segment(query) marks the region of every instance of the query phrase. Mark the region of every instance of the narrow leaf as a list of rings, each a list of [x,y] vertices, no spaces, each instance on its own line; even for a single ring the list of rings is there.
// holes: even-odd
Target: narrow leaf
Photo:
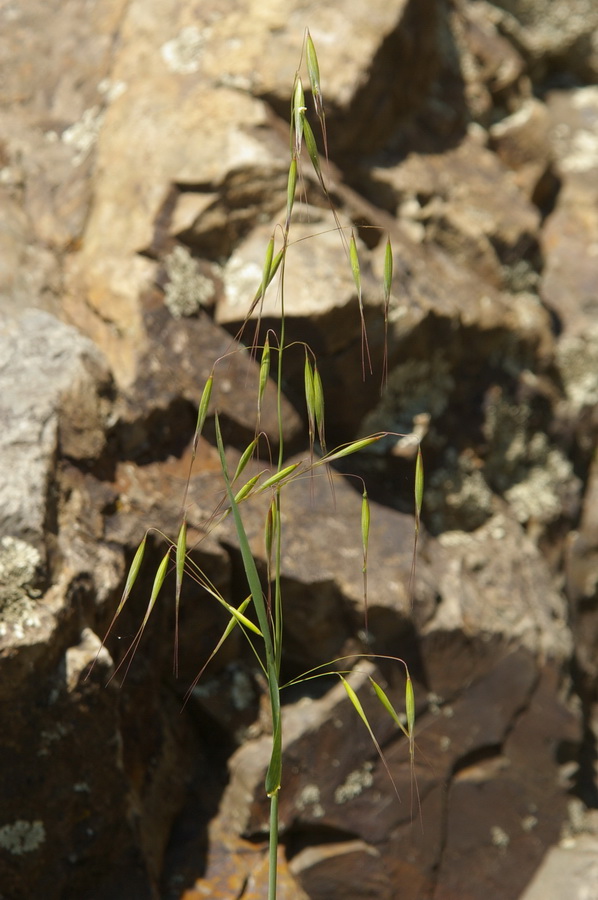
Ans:
[[[155,576],[151,594],[147,609],[142,623],[140,629],[140,633],[143,633],[156,602],[164,582],[167,572],[170,556],[170,548],[162,559]]]
[[[324,115],[319,66],[315,46],[308,30],[307,35],[306,49],[307,67],[316,113],[322,119]]]
[[[340,674],[340,678],[351,702],[360,717],[366,726],[369,732],[372,733],[372,730],[361,703],[355,691],[346,679]]]
[[[258,475],[254,476],[248,480],[248,482],[235,494],[234,499],[236,504],[241,503],[249,494],[255,486],[261,475],[259,472]]]
[[[287,188],[287,212],[285,226],[285,232],[288,233],[290,226],[292,210],[294,205],[296,192],[298,170],[297,155],[293,153],[289,169]]]
[[[268,336],[266,336],[260,366],[258,393],[258,424],[261,416],[262,403],[270,372],[270,346]]]
[[[279,268],[286,251],[286,249],[284,246],[278,252],[274,258],[271,267],[269,279],[269,283],[271,282]]]
[[[379,441],[385,435],[379,434],[355,441],[330,453],[315,463],[315,466],[331,462],[337,459],[342,458],[357,452]]]
[[[424,483],[424,475],[423,460],[420,446],[418,449],[416,460],[415,481],[415,499],[416,519],[419,529],[419,525],[423,501]]]
[[[208,410],[212,392],[214,376],[212,372],[208,378],[204,387],[198,410],[198,414],[195,432],[193,442],[193,448],[192,452],[194,458],[200,436],[204,426]]]
[[[360,267],[355,236],[352,230],[349,247],[350,263],[357,291],[359,308],[361,323],[362,347],[362,375],[365,380],[366,368],[366,364],[371,375],[372,371],[372,366],[366,330]]]
[[[180,602],[182,586],[186,557],[186,553],[187,545],[186,541],[187,535],[187,524],[184,518],[179,531],[176,549],[176,578],[175,601],[175,637],[174,660],[174,669],[175,677],[178,677],[178,659],[179,637],[179,622]]]
[[[409,675],[407,675],[406,684],[405,701],[407,724],[407,728],[410,739],[413,737],[415,721],[415,705],[412,681]]]
[[[362,545],[363,557],[363,565],[362,569],[363,575],[364,607],[364,625],[366,637],[369,635],[368,624],[368,585],[367,574],[369,538],[370,526],[370,509],[367,491],[364,489],[362,497],[361,522]]]
[[[220,602],[224,607],[230,613],[234,620],[248,629],[260,637],[263,637],[262,633],[258,627],[249,619],[244,615],[240,608],[238,609],[228,603],[221,597],[219,597]]]
[[[301,465],[301,461],[290,465],[272,475],[261,484],[259,488],[258,493],[263,491],[275,484],[277,484],[297,469]]]
[[[238,615],[231,615],[231,618],[219,640],[190,686],[185,696],[185,700],[183,706],[185,706],[198,682],[201,678],[206,668],[219,651],[233,630],[239,623]],[[250,603],[252,599],[250,594],[236,610],[237,614],[242,614]]]
[[[370,681],[378,698],[396,724],[408,738],[409,734],[406,728],[388,697],[379,684],[377,684],[370,676]]]
[[[218,414],[216,415],[215,422],[217,447],[219,455],[228,498],[231,508],[247,581],[250,589],[265,647],[267,660],[268,678],[270,679],[274,664],[275,655],[270,632],[266,608],[257,566],[250,547],[239,509],[231,488],[227,467],[223,441]]]
[[[303,128],[305,143],[311,161],[314,169],[320,181],[322,181],[322,176],[321,169],[317,147],[316,140],[308,120],[304,116],[303,124]]]
[[[361,703],[355,691],[343,676],[339,675],[349,698],[355,709],[365,725],[378,754],[392,784],[398,800],[400,801],[400,798],[397,787],[381,747],[375,736]]]
[[[415,480],[414,495],[415,493],[415,531],[413,551],[409,588],[411,599],[411,603],[413,606],[415,591],[415,578],[418,544],[421,521],[421,513],[423,501],[424,481],[424,477],[423,460],[421,452],[421,446],[418,446],[418,450],[416,459]]]
[[[140,570],[146,547],[147,535],[145,535],[142,540],[136,552],[130,567],[123,592],[116,611],[113,616],[93,663],[86,676],[86,680],[88,679],[101,651],[104,646],[107,639],[111,632],[116,620],[119,616],[132,590]]]
[[[349,247],[351,268],[355,284],[360,298],[362,290],[361,281],[360,267],[355,236],[352,230]]]
[[[323,453],[326,453],[325,431],[324,424],[325,420],[324,413],[324,397],[322,381],[317,366],[314,365],[313,376],[314,407],[318,436]]]
[[[370,509],[367,491],[364,489],[362,496],[361,526],[363,554],[364,558],[364,572],[367,566],[367,556],[369,540],[370,524]]]
[[[272,267],[272,263],[274,246],[274,237],[271,237],[267,245],[266,254],[262,274],[262,281],[260,291],[262,297],[263,297],[270,282],[270,272]]]
[[[385,303],[388,304],[390,298],[393,273],[393,257],[390,239],[388,237],[385,251],[384,270],[383,282]]]
[[[136,552],[130,567],[122,596],[115,614],[114,619],[118,617],[122,610],[131,592],[139,573],[145,552],[147,536],[144,536]]]
[[[271,562],[274,540],[278,525],[278,512],[276,500],[274,497],[268,509],[264,531],[264,538],[266,553],[266,557],[269,567]]]
[[[313,445],[315,438],[315,430],[316,426],[315,413],[315,396],[313,372],[308,355],[306,350],[304,370],[304,386],[308,420],[308,427],[310,446],[313,450]]]
[[[252,457],[258,442],[258,438],[254,438],[242,454],[238,464],[232,482],[233,483],[237,480],[245,468],[247,464]]]
[[[320,73],[318,61],[314,43],[308,30],[307,29],[306,52],[308,73],[313,97],[315,110],[320,123],[326,156],[328,159],[328,147],[323,97],[320,80]]]

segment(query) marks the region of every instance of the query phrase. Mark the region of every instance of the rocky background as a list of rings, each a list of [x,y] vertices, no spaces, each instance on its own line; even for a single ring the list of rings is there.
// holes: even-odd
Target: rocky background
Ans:
[[[373,505],[369,626],[374,651],[406,658],[414,677],[418,713],[415,797],[406,742],[378,710],[367,684],[371,671],[400,706],[404,685],[396,667],[361,663],[350,678],[377,730],[401,803],[340,685],[331,680],[287,694],[279,897],[426,900],[586,897],[597,879],[598,504],[598,6],[591,0],[332,0],[326,3],[222,0],[0,0],[0,899],[7,900],[265,899],[266,805],[262,787],[269,742],[263,683],[243,640],[232,638],[182,706],[184,696],[219,637],[225,618],[191,581],[183,595],[179,674],[173,677],[173,587],[170,582],[132,662],[126,654],[140,625],[155,569],[152,562],[104,648],[101,643],[122,591],[126,569],[147,526],[176,535],[201,389],[215,359],[228,351],[260,278],[265,248],[286,203],[289,97],[307,25],[318,49],[328,120],[330,186],[341,224],[357,228],[374,376],[362,381],[355,289],[329,209],[306,163],[294,238],[322,233],[293,247],[287,270],[288,338],[311,341],[325,382],[330,446],[380,428],[423,437],[427,484],[413,605],[408,590],[413,542],[413,444],[398,441],[350,462],[367,479]],[[287,676],[364,646],[358,490],[337,473],[334,503],[323,478],[287,492],[284,569]],[[195,560],[230,601],[243,599],[243,576],[231,531],[202,538],[222,486],[208,427],[187,495]],[[222,415],[232,461],[256,428],[251,358],[239,352],[221,369],[211,405]],[[283,425],[288,453],[306,453],[307,433],[297,361],[290,354]],[[379,395],[384,342],[381,279],[386,234],[393,243],[395,276],[388,328],[388,388]],[[273,385],[268,386],[261,427],[277,443]],[[263,559],[261,510],[248,518],[256,556]],[[164,541],[156,532],[149,545],[156,563]],[[265,309],[265,324],[277,324],[275,303]]]

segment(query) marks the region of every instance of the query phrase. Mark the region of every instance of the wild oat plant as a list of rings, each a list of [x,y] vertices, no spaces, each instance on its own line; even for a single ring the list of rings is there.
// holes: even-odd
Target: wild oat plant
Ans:
[[[257,392],[255,436],[243,452],[234,472],[229,470],[218,413],[214,411],[216,445],[220,460],[224,498],[206,525],[205,534],[212,534],[224,520],[232,516],[247,582],[247,596],[238,607],[231,605],[191,558],[187,545],[187,498],[198,446],[211,405],[212,386],[226,358],[216,359],[201,395],[192,446],[192,461],[182,504],[181,523],[175,540],[162,535],[168,548],[156,571],[150,598],[141,624],[124,661],[136,651],[168,573],[175,571],[176,642],[183,579],[192,577],[230,616],[227,626],[190,690],[235,628],[242,630],[267,681],[272,728],[272,747],[264,788],[270,803],[268,900],[275,900],[277,892],[278,808],[280,791],[284,788],[283,755],[283,718],[281,714],[281,691],[290,685],[333,674],[340,679],[359,719],[367,730],[385,767],[384,756],[360,701],[347,678],[360,659],[376,657],[368,653],[328,661],[285,684],[281,683],[281,665],[284,649],[284,601],[281,577],[284,537],[282,513],[286,486],[302,478],[308,491],[311,476],[340,459],[356,453],[390,435],[382,431],[328,451],[325,439],[324,391],[315,356],[307,345],[303,345],[305,398],[310,450],[304,460],[285,465],[282,408],[285,354],[289,347],[285,338],[285,262],[293,247],[291,238],[293,206],[302,186],[301,161],[313,167],[319,186],[334,215],[339,237],[339,251],[345,255],[354,279],[361,323],[363,377],[372,375],[365,321],[357,244],[353,231],[347,236],[335,212],[323,175],[327,159],[326,123],[317,54],[311,36],[306,32],[301,62],[305,59],[310,91],[325,153],[322,161],[314,134],[308,119],[300,66],[295,77],[291,103],[290,144],[286,216],[266,246],[262,277],[238,337],[242,339],[251,317],[259,322],[249,351],[260,358]],[[257,461],[266,436],[260,431],[260,411],[271,370],[278,390],[278,458],[263,465],[258,474],[243,480],[249,461]],[[266,585],[262,583],[246,532],[243,512],[252,499],[265,495],[269,501],[264,527],[267,567]],[[412,777],[413,771],[415,708],[412,683],[406,663],[397,657],[395,661],[405,672],[405,708],[400,715],[381,686],[370,677],[372,689],[382,705],[409,742]],[[258,340],[261,311],[267,290],[276,289],[281,312],[278,334],[269,329],[263,341]],[[361,512],[361,544],[366,635],[367,631],[367,582],[370,510],[367,492],[364,485]],[[150,527],[138,547],[107,637],[129,598],[142,566]],[[413,554],[415,562],[423,492],[423,470],[421,452],[418,448],[414,476],[415,525]],[[387,324],[392,278],[392,247],[387,239],[383,283],[385,329]]]

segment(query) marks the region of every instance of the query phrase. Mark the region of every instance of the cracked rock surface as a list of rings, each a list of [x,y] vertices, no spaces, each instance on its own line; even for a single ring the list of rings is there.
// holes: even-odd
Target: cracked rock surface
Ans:
[[[177,627],[172,577],[140,636],[157,565],[186,515],[190,564],[225,601],[238,607],[247,594],[238,539],[222,511],[223,485],[214,432],[218,410],[231,472],[254,435],[258,410],[261,460],[248,463],[244,478],[268,470],[281,442],[300,476],[284,489],[281,571],[285,608],[283,784],[280,799],[279,900],[479,900],[589,896],[595,885],[598,710],[598,299],[598,21],[594,3],[529,0],[332,0],[328,3],[161,0],[6,0],[0,11],[0,900],[266,900],[268,800],[263,789],[272,729],[263,674],[239,627],[204,669],[229,620],[224,608],[193,578],[184,583]],[[328,181],[336,219],[306,158],[293,217],[286,277],[286,364],[279,423],[276,384],[269,378],[258,405],[259,361],[239,335],[261,280],[267,242],[286,218],[289,99],[307,24],[318,50],[327,119]],[[329,448],[381,430],[393,435],[311,477],[303,369],[306,343],[315,351],[324,387]],[[271,497],[265,492],[243,505],[247,535],[265,586],[269,566],[263,527]],[[373,679],[399,712],[405,704],[404,668],[408,664],[416,696],[415,754],[372,690]],[[279,329],[281,298],[273,288],[252,312],[243,339],[258,346]],[[360,305],[338,226],[358,249],[372,377],[364,377]],[[422,441],[427,481],[414,571],[413,469],[417,440]],[[372,500],[366,605],[364,598],[360,478]],[[133,594],[113,623],[131,561],[146,532],[146,556]],[[215,372],[202,438],[193,440],[204,383]],[[379,741],[379,755],[338,675],[346,677]],[[395,274],[386,310],[382,288],[388,234]],[[329,660],[329,675],[297,684],[297,676]]]

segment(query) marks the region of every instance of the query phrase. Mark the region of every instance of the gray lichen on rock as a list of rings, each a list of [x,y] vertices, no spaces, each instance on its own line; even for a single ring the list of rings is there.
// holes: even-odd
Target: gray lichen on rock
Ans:
[[[161,46],[161,55],[169,71],[179,74],[190,74],[195,72],[199,69],[202,49],[205,42],[205,37],[197,26],[193,25],[184,28],[172,39]]]
[[[374,781],[372,773],[373,766],[371,762],[366,762],[362,767],[350,772],[343,784],[339,785],[335,790],[334,797],[337,804],[343,804],[358,797],[363,791],[372,786]]]
[[[388,384],[380,403],[365,419],[361,429],[364,434],[373,433],[380,430],[406,434],[412,431],[415,418],[423,413],[429,414],[432,422],[446,410],[451,392],[455,389],[455,383],[450,364],[442,350],[434,350],[428,359],[410,359],[396,366],[389,375]]]
[[[41,557],[37,549],[23,540],[10,536],[5,536],[0,539],[0,613],[4,621],[14,615],[14,607],[19,606],[23,607],[23,601],[39,597],[40,592],[36,585],[39,578],[41,562]]]
[[[433,530],[437,532],[455,529],[471,531],[481,526],[492,514],[492,492],[472,457],[468,454],[459,455],[451,447],[445,455],[446,465],[433,472],[428,480],[425,495],[425,509]]]
[[[567,398],[576,413],[585,407],[590,407],[598,404],[598,328],[594,331],[589,332],[582,336],[566,336],[560,341],[557,352],[557,362],[564,384]]]
[[[527,403],[511,402],[500,393],[495,393],[487,404],[484,431],[490,447],[483,473],[490,484],[501,493],[510,504],[517,519],[523,523],[533,520],[545,525],[558,518],[565,506],[576,501],[582,486],[574,473],[572,464],[560,448],[551,441],[547,434],[536,429],[532,424],[532,409]]]
[[[504,497],[509,503],[517,519],[524,524],[531,519],[546,524],[557,519],[563,510],[563,490],[577,492],[581,488],[579,481],[574,475],[571,463],[557,447],[550,447],[546,434],[536,433],[528,443],[528,459],[536,463],[528,468],[524,477],[505,491]]]
[[[44,843],[46,836],[44,825],[40,820],[30,822],[22,820],[18,820],[13,823],[0,827],[0,847],[15,855],[20,855],[31,852],[35,850]]]
[[[213,282],[202,274],[197,263],[186,248],[180,245],[175,247],[165,260],[166,272],[169,280],[165,290],[165,304],[174,318],[179,318],[196,315],[202,306],[209,304],[214,296],[215,290]]]

